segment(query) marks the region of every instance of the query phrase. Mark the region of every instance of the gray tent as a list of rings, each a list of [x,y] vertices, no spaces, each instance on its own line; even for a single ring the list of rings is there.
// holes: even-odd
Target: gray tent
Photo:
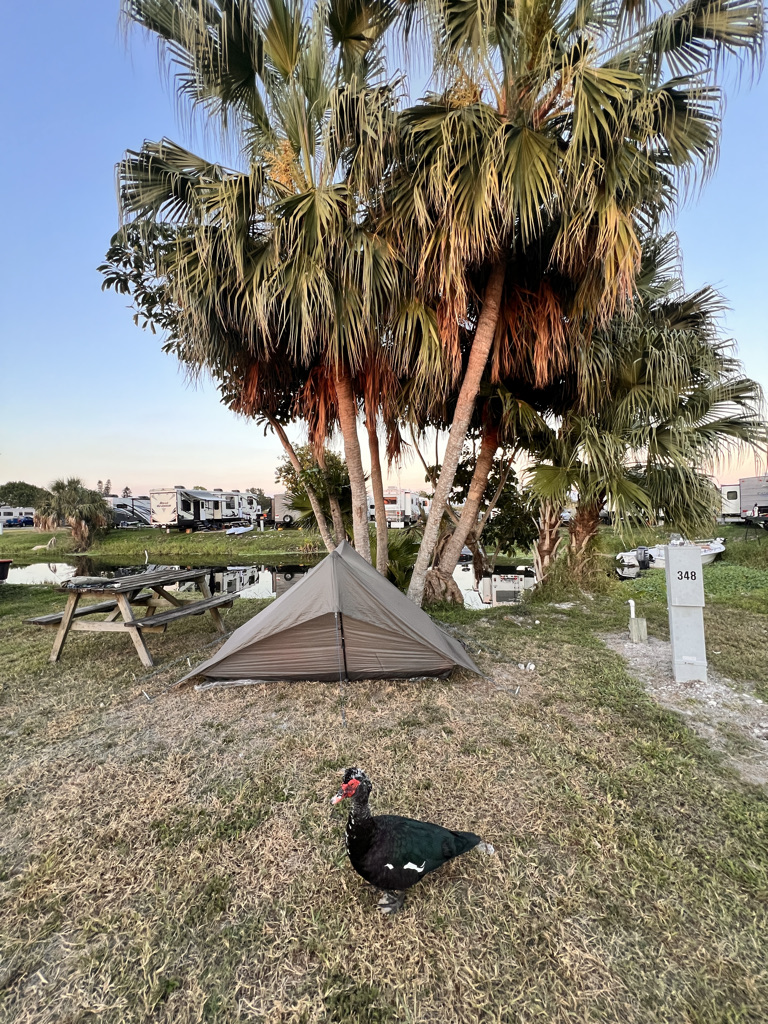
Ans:
[[[219,680],[251,679],[270,680],[320,680],[404,677],[445,674],[458,665],[480,674],[461,644],[442,631],[433,620],[379,573],[345,541],[292,588],[234,632],[215,655],[186,676],[180,683],[197,675]]]

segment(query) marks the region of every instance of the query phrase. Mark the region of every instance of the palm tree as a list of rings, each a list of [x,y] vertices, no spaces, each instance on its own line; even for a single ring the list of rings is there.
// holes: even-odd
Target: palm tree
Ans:
[[[79,478],[57,479],[51,486],[50,491],[37,507],[35,513],[36,518],[43,529],[52,530],[65,521],[71,528],[75,551],[85,551],[90,546],[97,531],[107,527],[111,521],[111,508],[98,492],[87,489]]]
[[[183,333],[195,338],[207,366],[233,363],[221,330],[210,332],[211,320],[235,313],[249,356],[310,364],[323,355],[334,391],[334,413],[343,436],[352,489],[355,545],[370,560],[366,485],[357,431],[358,399],[353,382],[377,338],[372,328],[386,316],[378,307],[389,298],[397,271],[390,247],[378,238],[365,214],[380,181],[382,141],[389,136],[390,89],[381,84],[376,46],[392,14],[372,4],[340,2],[306,16],[299,0],[280,0],[204,3],[200,0],[124,0],[125,14],[165,40],[172,61],[177,63],[179,94],[221,121],[223,130],[234,130],[248,172],[222,169],[171,143],[146,143],[140,152],[128,154],[120,170],[123,214],[138,223],[174,225],[183,244],[165,257],[174,262],[173,285]]]
[[[679,274],[679,251],[673,234],[646,243],[637,296],[630,312],[616,317],[603,329],[595,332],[588,355],[576,372],[582,377],[581,398],[564,405],[557,420],[540,432],[531,450],[541,461],[532,473],[532,486],[544,505],[539,549],[543,571],[552,557],[560,511],[570,493],[578,492],[577,510],[569,523],[569,554],[578,564],[596,534],[606,500],[620,523],[662,512],[669,523],[685,530],[699,530],[712,523],[714,495],[705,470],[733,447],[764,445],[766,435],[760,386],[743,375],[730,343],[722,338],[718,320],[724,304],[720,295],[709,286],[691,294],[684,293]],[[585,396],[602,394],[599,402]]]
[[[632,296],[640,259],[639,227],[652,224],[673,205],[681,187],[711,170],[717,155],[720,95],[715,83],[725,55],[757,57],[762,37],[762,4],[756,0],[675,2],[660,16],[652,3],[553,3],[541,0],[522,5],[452,0],[406,6],[407,27],[422,19],[430,38],[438,89],[401,115],[400,150],[387,192],[390,231],[413,272],[424,302],[437,308],[441,339],[454,368],[458,396],[442,468],[409,593],[418,603],[486,365],[491,357],[501,375],[532,349],[538,382],[543,385],[561,371],[571,349]],[[477,309],[472,346],[465,360],[460,355],[460,328],[471,305]]]

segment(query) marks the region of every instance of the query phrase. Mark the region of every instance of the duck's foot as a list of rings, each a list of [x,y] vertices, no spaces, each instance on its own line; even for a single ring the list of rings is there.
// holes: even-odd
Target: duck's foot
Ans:
[[[384,891],[378,903],[378,908],[381,913],[386,914],[392,914],[402,909],[405,901],[405,892],[388,891]]]

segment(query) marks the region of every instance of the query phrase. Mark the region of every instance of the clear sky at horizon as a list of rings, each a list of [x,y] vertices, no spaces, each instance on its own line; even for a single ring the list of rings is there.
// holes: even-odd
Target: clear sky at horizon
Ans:
[[[134,31],[127,46],[118,23],[119,0],[82,0],[76,5],[45,2],[9,5],[4,12],[5,41],[0,105],[4,159],[0,165],[0,185],[5,200],[0,230],[0,343],[3,389],[0,440],[0,482],[20,478],[43,486],[60,476],[77,475],[91,486],[110,477],[114,490],[129,485],[135,493],[170,484],[274,489],[274,467],[283,450],[277,441],[221,407],[212,384],[188,385],[174,358],[162,354],[159,338],[134,326],[125,298],[102,292],[98,267],[118,222],[113,167],[126,148],[138,148],[143,140],[168,137],[204,148],[179,122],[171,90],[159,69],[155,45]],[[746,371],[768,390],[768,359],[764,308],[768,283],[768,201],[761,185],[768,160],[768,77],[755,85],[729,89],[720,166],[700,197],[687,203],[678,220],[689,289],[711,282],[723,291],[729,303],[727,330],[737,340]],[[422,486],[423,472],[413,463],[399,474],[403,485]],[[721,473],[723,479],[755,472],[752,458]]]

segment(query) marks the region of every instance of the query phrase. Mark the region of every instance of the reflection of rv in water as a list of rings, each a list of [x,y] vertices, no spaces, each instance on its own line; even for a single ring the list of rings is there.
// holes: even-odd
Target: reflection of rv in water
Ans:
[[[172,488],[150,490],[150,502],[151,506],[150,525],[183,529],[214,529],[239,525],[249,525],[261,519],[261,508],[254,495],[237,490],[227,491],[216,489],[212,491],[189,489],[177,484]]]
[[[311,566],[297,565],[265,566],[261,565],[216,567],[211,568],[208,581],[212,594],[240,593],[243,598],[264,599],[279,597],[299,581]],[[183,582],[176,587],[180,591],[196,592],[196,585],[192,582]]]

